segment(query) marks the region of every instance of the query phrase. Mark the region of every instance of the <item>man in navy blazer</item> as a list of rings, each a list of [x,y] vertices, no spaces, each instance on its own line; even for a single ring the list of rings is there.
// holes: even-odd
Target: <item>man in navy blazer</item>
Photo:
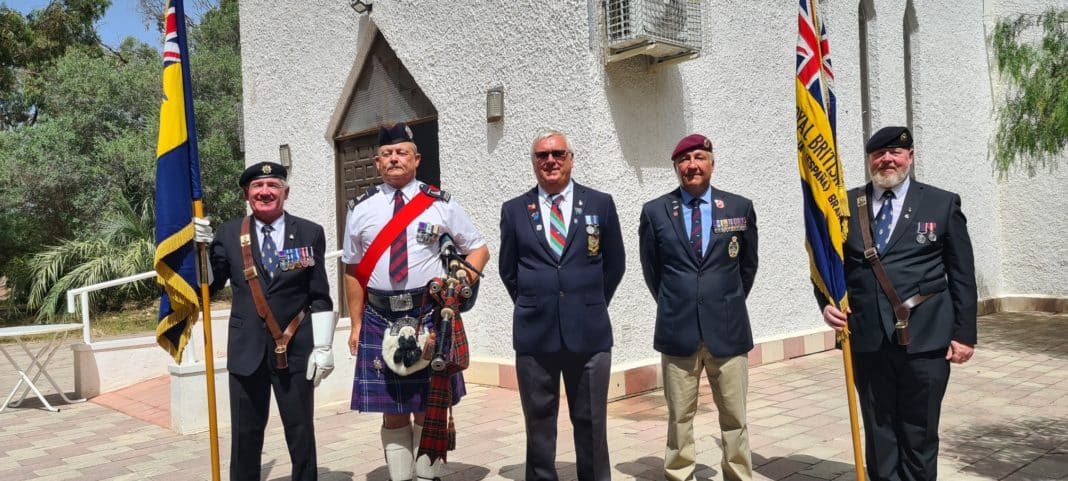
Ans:
[[[211,245],[210,262],[214,280],[210,287],[213,292],[223,288],[228,279],[233,292],[228,334],[227,363],[232,431],[230,479],[252,481],[261,479],[261,456],[273,389],[284,429],[292,465],[291,479],[305,481],[318,479],[313,417],[315,384],[306,375],[307,365],[320,362],[315,353],[311,313],[331,311],[333,307],[324,263],[325,237],[322,226],[283,211],[289,192],[286,169],[278,163],[262,162],[246,168],[239,181],[252,212],[251,216],[231,220],[220,225]],[[258,275],[251,281],[260,283],[268,308],[274,314],[280,330],[293,332],[286,350],[287,367],[279,368],[276,363],[276,342],[256,308],[250,283],[245,274],[243,245],[246,241],[250,246],[251,260]],[[242,238],[242,224],[247,218],[250,226],[247,238]]]
[[[501,214],[500,276],[515,305],[513,316],[513,343],[516,354],[516,369],[527,434],[526,481],[558,480],[555,464],[560,379],[562,374],[574,433],[578,480],[611,480],[606,428],[606,409],[613,337],[607,307],[625,271],[625,255],[617,212],[611,196],[571,181],[574,154],[564,133],[549,130],[535,138],[530,155],[539,186],[503,204]]]
[[[752,480],[752,465],[746,417],[746,401],[748,378],[748,352],[754,347],[745,299],[753,286],[758,264],[756,215],[751,200],[711,187],[710,181],[714,163],[711,141],[703,135],[692,134],[679,141],[671,156],[681,187],[644,204],[640,218],[639,244],[644,280],[657,304],[654,348],[662,354],[664,392],[669,410],[669,425],[664,463],[665,477],[669,480],[691,480],[694,476],[696,452],[693,431],[701,371],[705,369],[718,411],[723,444],[722,472],[725,480]]]
[[[849,205],[853,210],[843,251],[849,308],[843,313],[816,290],[826,323],[838,331],[849,324],[857,388],[865,429],[867,470],[871,480],[933,480],[937,478],[938,431],[941,403],[948,384],[951,363],[964,363],[972,357],[977,339],[977,296],[973,251],[959,195],[908,178],[914,155],[912,134],[905,126],[880,128],[865,145],[871,182],[848,192]],[[892,286],[904,304],[912,304],[908,330],[912,342],[904,342],[896,332],[894,309],[880,285],[866,255],[858,213],[858,197],[866,201],[874,248]]]

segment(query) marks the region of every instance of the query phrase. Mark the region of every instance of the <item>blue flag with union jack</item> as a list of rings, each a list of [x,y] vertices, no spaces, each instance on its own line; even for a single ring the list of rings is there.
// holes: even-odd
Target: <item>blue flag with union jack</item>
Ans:
[[[830,59],[829,44],[826,27],[816,12],[817,0],[800,0],[798,19],[798,31],[796,75],[796,100],[798,163],[803,193],[806,245],[809,256],[812,281],[823,295],[833,304],[844,309],[847,305],[842,247],[846,236],[849,211],[842,170],[835,137],[836,113],[833,85],[834,76]]]
[[[157,150],[155,205],[156,221],[156,248],[154,263],[158,284],[161,288],[159,319],[156,332],[157,341],[179,364],[193,325],[197,319],[200,307],[195,288],[197,284],[193,219],[193,201],[202,197],[188,56],[183,0],[170,0],[167,7],[162,79],[163,89]]]

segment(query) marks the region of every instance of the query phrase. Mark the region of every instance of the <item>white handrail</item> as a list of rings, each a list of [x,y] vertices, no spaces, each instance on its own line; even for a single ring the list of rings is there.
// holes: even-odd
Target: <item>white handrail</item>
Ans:
[[[156,277],[156,271],[151,271],[81,287],[73,289],[67,291],[67,311],[72,314],[77,311],[75,297],[80,297],[81,323],[82,323],[83,341],[86,345],[91,344],[91,337],[89,307],[89,293],[105,289]],[[324,258],[328,260],[338,258],[342,255],[342,250],[335,250],[325,254]]]

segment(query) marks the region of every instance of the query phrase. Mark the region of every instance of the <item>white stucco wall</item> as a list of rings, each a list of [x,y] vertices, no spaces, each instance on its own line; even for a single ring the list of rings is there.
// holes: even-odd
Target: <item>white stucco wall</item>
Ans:
[[[998,180],[999,195],[997,204],[999,235],[984,242],[999,244],[1003,253],[1001,260],[1002,286],[998,296],[1025,295],[1048,297],[1068,297],[1068,239],[1068,217],[1063,214],[1068,211],[1068,151],[1059,155],[1060,168],[1055,170],[1039,170],[1033,177],[1023,170],[1011,170],[1005,178]],[[1068,9],[1068,0],[988,0],[985,22],[988,32],[992,32],[997,17],[1014,18],[1017,14],[1043,11],[1049,8]],[[996,73],[991,79],[995,99],[1001,99],[1004,88]],[[994,137],[992,124],[988,139],[992,142]]]
[[[346,82],[361,67],[353,63],[370,45],[359,33],[373,22],[438,110],[442,186],[461,202],[489,241],[492,255],[478,305],[465,319],[476,358],[511,360],[511,302],[500,283],[496,263],[500,203],[534,186],[529,157],[530,140],[541,128],[552,127],[569,133],[575,152],[575,180],[615,195],[628,248],[628,271],[611,307],[616,343],[613,357],[617,367],[657,358],[651,346],[655,307],[642,281],[637,250],[637,227],[641,204],[677,186],[667,155],[678,138],[695,131],[712,137],[717,161],[713,185],[753,199],[759,218],[761,267],[749,303],[754,335],[759,339],[785,337],[824,328],[811,293],[804,250],[795,144],[793,87],[796,7],[778,0],[749,2],[742,8],[728,2],[705,2],[704,51],[699,59],[651,72],[640,58],[602,66],[599,36],[591,42],[587,1],[519,2],[452,2],[377,0],[371,17],[359,17],[342,1],[275,2],[247,0],[241,2],[245,134],[248,163],[277,158],[278,144],[290,144],[294,164],[289,212],[323,223],[330,246],[336,246],[334,155],[327,129]],[[1064,189],[1056,179],[1037,183],[1015,177],[1000,184],[990,170],[986,147],[992,130],[992,98],[984,40],[984,3],[945,0],[920,2],[916,8],[919,27],[912,38],[918,179],[961,193],[976,249],[982,297],[1019,293],[1064,294],[1064,241],[1057,262],[1043,264],[1043,250],[1015,246],[1018,217],[1064,226],[1034,206]],[[856,1],[826,4],[839,103],[839,142],[849,187],[864,183]],[[876,16],[871,25],[873,127],[905,123],[901,48],[904,1],[873,0]],[[485,123],[485,90],[498,86],[505,87],[505,121]]]

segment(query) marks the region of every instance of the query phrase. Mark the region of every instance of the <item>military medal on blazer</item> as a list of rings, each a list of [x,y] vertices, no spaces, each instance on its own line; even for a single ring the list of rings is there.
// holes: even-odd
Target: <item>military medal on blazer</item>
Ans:
[[[585,215],[585,221],[586,225],[585,230],[587,237],[587,256],[594,257],[600,254],[600,239],[601,231],[599,217],[598,215]]]
[[[928,241],[932,242],[936,242],[938,237],[935,232],[937,228],[937,223],[933,222],[917,222],[917,232],[916,243],[923,244]]]
[[[307,246],[280,250],[278,254],[279,258],[279,268],[283,271],[296,270],[315,266],[314,251],[314,247]]]

